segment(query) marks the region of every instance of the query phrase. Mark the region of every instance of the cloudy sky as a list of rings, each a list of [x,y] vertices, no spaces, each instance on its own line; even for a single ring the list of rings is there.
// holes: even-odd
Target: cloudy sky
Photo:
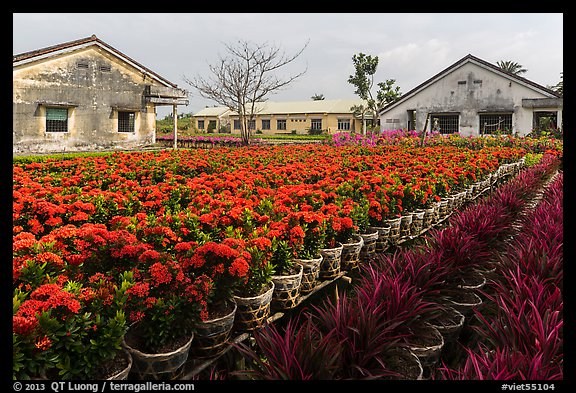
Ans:
[[[184,79],[199,76],[210,77],[209,64],[216,64],[220,55],[225,55],[225,44],[233,44],[240,40],[280,47],[289,56],[296,53],[309,42],[302,54],[288,66],[278,72],[280,78],[306,70],[306,74],[280,92],[267,96],[270,101],[287,101],[308,100],[312,95],[323,94],[326,99],[355,99],[354,87],[346,81],[354,71],[352,56],[360,52],[380,58],[374,84],[394,78],[402,93],[406,92],[468,54],[474,55],[494,64],[501,60],[515,61],[528,70],[523,76],[544,86],[554,85],[559,82],[563,68],[563,15],[559,13],[267,13],[80,13],[14,13],[13,18],[13,55],[94,35],[179,86],[190,91],[190,105],[179,108],[179,113],[194,113],[207,106],[214,106],[215,102],[202,98]],[[161,118],[170,111],[169,107],[159,107],[158,114]]]

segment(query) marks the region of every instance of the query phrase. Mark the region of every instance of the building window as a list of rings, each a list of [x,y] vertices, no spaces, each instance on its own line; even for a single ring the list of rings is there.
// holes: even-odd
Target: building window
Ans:
[[[557,119],[558,115],[557,112],[547,111],[540,112],[533,112],[533,129],[540,131],[557,130]]]
[[[240,130],[241,128],[240,121],[239,119],[235,119],[233,122],[234,129],[236,130]]]
[[[407,129],[410,130],[415,130],[416,128],[416,110],[408,110],[407,113]]]
[[[277,122],[277,130],[286,130],[287,128],[287,126],[286,119],[278,119]]]
[[[135,130],[135,112],[127,112],[119,111],[118,114],[118,132],[134,132]]]
[[[46,108],[46,132],[68,132],[68,108]]]
[[[479,115],[479,121],[480,133],[481,135],[486,134],[502,133],[511,134],[512,130],[512,113],[500,113],[492,114],[486,113]]]
[[[322,119],[311,119],[311,129],[314,130],[321,130],[322,128]]]
[[[350,119],[340,119],[340,117],[337,121],[338,130],[349,131],[350,129]]]
[[[270,120],[268,119],[262,119],[262,130],[270,130]]]
[[[256,122],[255,119],[252,119],[248,121],[248,129],[251,130],[255,130],[256,126]]]
[[[432,114],[431,117],[431,131],[437,131],[442,134],[459,133],[459,114]]]
[[[198,129],[199,129],[203,130],[205,126],[204,120],[197,120],[197,125]]]

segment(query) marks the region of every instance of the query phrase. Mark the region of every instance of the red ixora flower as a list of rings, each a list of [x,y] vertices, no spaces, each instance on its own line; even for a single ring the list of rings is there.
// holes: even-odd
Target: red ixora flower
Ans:
[[[66,291],[56,284],[43,284],[31,293],[30,298],[21,304],[15,316],[26,317],[37,317],[45,311],[53,311],[59,314],[63,320],[71,313],[76,314],[80,311],[81,305],[72,293]]]
[[[172,281],[172,276],[170,271],[168,267],[159,262],[155,262],[150,268],[150,272],[153,282],[154,280],[154,285],[167,284]]]
[[[150,290],[150,286],[148,283],[138,282],[126,291],[127,294],[136,296],[140,298],[143,298],[148,296]]]

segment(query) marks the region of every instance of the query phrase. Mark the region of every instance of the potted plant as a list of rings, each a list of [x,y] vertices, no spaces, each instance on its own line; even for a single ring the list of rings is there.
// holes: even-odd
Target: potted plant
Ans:
[[[188,358],[188,352],[194,337],[195,324],[205,313],[204,306],[212,284],[208,276],[194,277],[186,274],[182,266],[168,254],[150,250],[139,256],[139,265],[123,276],[133,284],[128,290],[127,309],[131,325],[126,335],[124,344],[134,358],[133,373],[140,378],[155,378],[174,374]]]
[[[341,217],[337,214],[330,214],[327,219],[326,226],[326,235],[323,248],[320,251],[323,258],[320,268],[319,278],[324,280],[334,278],[340,273],[341,265],[341,259],[343,248],[343,244],[339,241],[342,239],[349,239],[353,232],[354,225],[352,219],[349,217]]]
[[[376,253],[377,245],[380,236],[380,232],[378,228],[374,228],[370,226],[370,221],[369,210],[370,206],[367,198],[363,196],[354,207],[351,214],[352,219],[357,227],[357,231],[362,240],[362,246],[360,250],[359,257],[359,261],[367,261],[374,257]],[[385,228],[383,232],[387,232]]]
[[[79,244],[89,244],[76,238],[80,232],[88,232],[93,223],[80,228],[70,225],[61,226],[39,239],[30,233],[22,232],[16,235],[13,240],[14,269],[13,274],[13,333],[14,355],[13,370],[15,379],[43,378],[58,379],[121,379],[126,377],[131,365],[131,358],[121,345],[128,326],[124,311],[129,283],[121,279],[121,274],[91,271],[85,262],[87,253],[81,253]],[[98,225],[104,236],[98,238],[104,250],[111,240],[107,235],[113,235],[113,231],[109,231]]]
[[[272,300],[272,307],[279,310],[286,310],[291,309],[297,306],[300,293],[300,288],[302,280],[303,266],[294,262],[294,247],[286,240],[280,240],[273,237],[272,244],[272,248],[273,252],[271,262],[274,267],[274,275],[271,277],[275,287]]]
[[[20,379],[126,379],[132,363],[130,355],[123,350],[121,344],[128,327],[123,309],[129,284],[125,281],[117,286],[110,277],[98,274],[91,277],[86,286],[79,282],[67,281],[63,276],[54,283],[45,283],[30,291],[14,290],[13,309],[13,378]]]
[[[296,251],[295,263],[302,265],[303,269],[302,281],[300,290],[302,294],[308,294],[313,290],[319,277],[320,266],[323,258],[320,252],[325,240],[325,218],[321,213],[315,212],[301,212],[301,226],[304,232],[304,236],[302,244]]]
[[[234,300],[237,306],[237,309],[234,321],[234,328],[240,331],[251,331],[261,328],[265,323],[270,314],[271,303],[275,285],[272,279],[274,272],[274,267],[270,261],[272,250],[272,242],[266,237],[258,237],[249,240],[246,249],[249,253],[251,257],[247,281],[238,290],[234,296]]]
[[[234,300],[234,295],[240,286],[246,283],[250,268],[249,262],[251,258],[250,254],[245,248],[245,240],[229,237],[217,243],[212,241],[206,242],[193,250],[193,254],[184,267],[188,274],[198,277],[205,276],[210,279],[211,285],[207,300],[206,312],[195,325],[195,339],[191,349],[193,356],[200,358],[216,356],[226,349],[228,339],[233,326],[237,306]]]

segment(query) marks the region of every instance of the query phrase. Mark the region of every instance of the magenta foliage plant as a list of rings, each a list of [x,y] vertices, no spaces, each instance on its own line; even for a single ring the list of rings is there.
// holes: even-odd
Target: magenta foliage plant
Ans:
[[[401,321],[387,318],[385,305],[381,303],[371,302],[369,306],[358,297],[350,297],[345,293],[336,300],[326,300],[319,306],[313,306],[313,310],[310,314],[315,324],[324,335],[331,337],[330,345],[340,347],[341,351],[338,369],[335,374],[337,379],[368,379],[398,376],[398,371],[389,369],[386,365],[386,357],[388,352],[399,345],[402,336],[399,332]]]
[[[335,375],[341,364],[341,347],[335,344],[331,332],[321,333],[308,317],[302,322],[301,317],[297,316],[288,320],[285,328],[270,324],[259,330],[254,332],[255,346],[250,346],[242,342],[233,344],[245,357],[252,365],[244,369],[232,372],[233,375],[244,376],[260,380],[297,380],[334,379]]]
[[[475,349],[468,348],[466,364],[456,371],[445,366],[441,370],[444,379],[501,379],[546,380],[563,379],[563,308],[562,285],[563,272],[562,231],[562,188],[563,177],[561,172],[544,194],[543,198],[531,215],[526,215],[522,221],[523,226],[516,237],[497,259],[500,269],[500,279],[489,282],[490,292],[484,293],[490,306],[481,313],[475,310],[476,323],[472,325],[481,340]],[[548,170],[543,167],[537,169],[544,177]]]
[[[544,360],[540,356],[534,357],[529,356],[521,352],[508,348],[498,348],[491,350],[484,346],[480,345],[479,349],[476,353],[469,349],[466,349],[467,355],[466,361],[464,365],[461,369],[457,370],[445,366],[437,368],[441,376],[437,379],[460,380],[561,380],[563,376],[562,368],[551,365],[544,364]]]

